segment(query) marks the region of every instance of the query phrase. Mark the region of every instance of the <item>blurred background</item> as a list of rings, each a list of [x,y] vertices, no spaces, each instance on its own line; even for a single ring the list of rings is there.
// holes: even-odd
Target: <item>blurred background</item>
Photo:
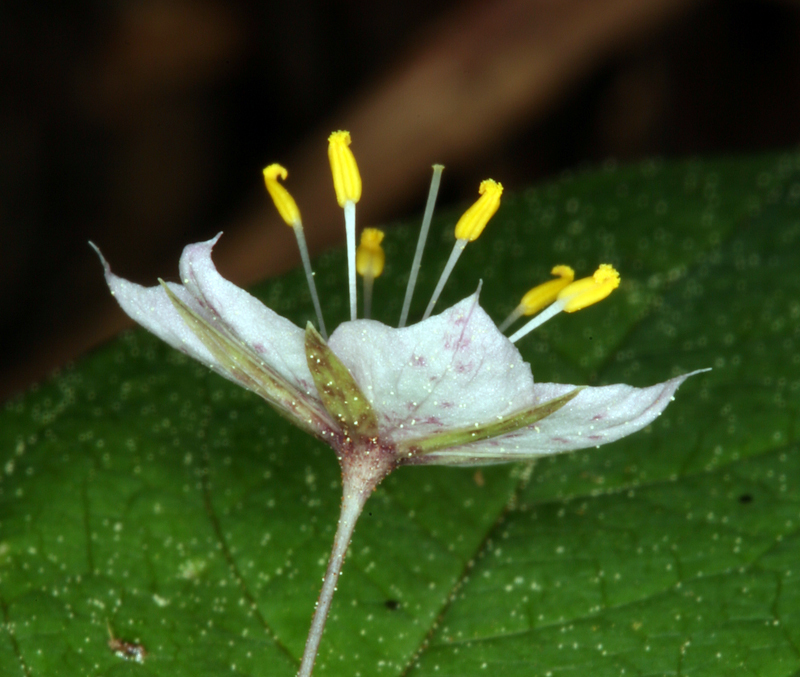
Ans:
[[[479,180],[491,176],[513,189],[614,158],[623,162],[653,155],[668,157],[749,152],[791,146],[800,141],[800,4],[787,0],[495,0],[491,1],[407,0],[403,3],[243,0],[73,0],[69,3],[41,1],[0,5],[0,316],[4,349],[0,355],[0,401],[115,334],[128,323],[109,294],[87,239],[98,243],[117,274],[151,286],[159,276],[175,280],[182,246],[225,230],[214,256],[221,273],[241,285],[283,272],[299,262],[292,231],[279,221],[264,191],[260,169],[276,160],[289,168],[288,186],[300,205],[312,255],[343,242],[342,218],[333,195],[326,155],[328,133],[348,128],[365,183],[358,223],[377,224],[422,211],[432,162],[447,165],[439,205],[474,200]]]

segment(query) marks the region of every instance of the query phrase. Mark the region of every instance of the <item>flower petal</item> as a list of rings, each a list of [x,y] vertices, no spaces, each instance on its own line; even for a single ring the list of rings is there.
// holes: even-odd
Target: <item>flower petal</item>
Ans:
[[[317,397],[311,394],[304,394],[260,358],[246,343],[242,342],[216,320],[210,322],[183,302],[162,282],[163,288],[182,318],[218,361],[226,376],[243,387],[259,395],[296,425],[323,439],[334,433],[334,427],[328,414]]]
[[[307,394],[317,395],[306,360],[303,330],[271,310],[247,292],[220,276],[211,260],[211,252],[220,235],[211,240],[186,246],[180,260],[180,277],[185,288],[195,300],[206,319],[220,323],[234,336],[246,344],[267,364],[281,376]]]
[[[430,455],[437,451],[463,447],[473,448],[474,444],[481,441],[504,437],[523,428],[529,427],[552,415],[580,393],[583,388],[576,388],[556,398],[482,425],[472,425],[462,428],[443,430],[427,437],[415,438],[398,445],[398,450],[407,462],[410,457]]]
[[[145,287],[126,280],[115,275],[97,247],[92,244],[104,267],[105,277],[111,292],[125,313],[146,329],[160,338],[173,347],[205,364],[216,371],[224,375],[224,369],[200,340],[185,323],[161,286]],[[167,283],[171,291],[189,306],[194,304],[188,293],[182,286],[171,283]]]
[[[584,389],[571,401],[553,414],[531,426],[497,438],[446,450],[434,452],[410,462],[468,465],[479,463],[512,461],[543,455],[597,446],[617,440],[639,430],[649,424],[666,408],[678,387],[689,377],[707,370],[698,370],[646,388],[637,388],[623,384]],[[575,386],[549,383],[535,385],[536,400],[547,401],[570,392]]]
[[[209,257],[215,240],[186,247],[181,262],[182,273],[192,283],[188,286],[162,282],[158,287],[146,288],[115,276],[98,250],[110,289],[124,311],[140,324],[172,346],[207,365],[222,376],[258,394],[298,426],[321,438],[330,434],[335,425],[322,405],[305,361],[304,333],[293,324],[268,309],[256,299],[219,276]],[[298,364],[295,358],[298,347],[304,363]],[[252,341],[252,336],[259,336],[260,340]]]
[[[397,444],[407,439],[428,436],[438,431],[491,422],[534,404],[533,379],[529,365],[523,361],[518,350],[499,331],[479,305],[477,292],[440,314],[404,329],[393,329],[375,321],[359,320],[340,325],[330,338],[329,345],[348,368],[378,414],[382,433]]]

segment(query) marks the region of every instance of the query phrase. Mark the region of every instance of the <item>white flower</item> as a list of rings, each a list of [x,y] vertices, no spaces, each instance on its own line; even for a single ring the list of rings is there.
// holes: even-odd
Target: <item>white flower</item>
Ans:
[[[326,342],[324,322],[309,263],[298,208],[278,178],[286,179],[286,169],[273,164],[264,171],[266,185],[281,215],[297,234],[322,335],[311,325],[301,329],[219,275],[210,257],[218,238],[186,247],[180,260],[180,284],[164,283],[149,289],[115,276],[103,258],[107,283],[123,310],[143,327],[220,374],[259,395],[290,421],[333,447],[342,467],[344,497],[338,531],[299,674],[310,675],[336,582],[355,523],[370,493],[384,477],[400,465],[433,464],[465,465],[515,461],[609,443],[641,429],[660,415],[687,374],[644,389],[621,385],[590,387],[534,382],[531,369],[512,342],[561,311],[573,312],[604,298],[619,284],[619,275],[609,266],[601,266],[595,276],[574,282],[572,269],[563,265],[552,269],[557,278],[530,291],[502,328],[524,315],[544,310],[508,340],[480,306],[477,292],[440,314],[428,317],[451,270],[467,243],[477,238],[499,205],[502,186],[490,180],[481,183],[481,196],[456,225],[456,245],[422,321],[403,328],[435,197],[433,188],[400,324],[397,329],[369,319],[356,319],[355,265],[364,276],[366,297],[383,268],[382,233],[370,229],[356,258],[355,241],[355,204],[361,195],[361,183],[346,131],[332,134],[329,153],[338,199],[345,211],[350,267],[351,321],[342,323]],[[435,187],[442,168],[437,166],[434,176]]]
[[[535,382],[528,364],[480,306],[477,292],[442,313],[405,328],[395,329],[373,320],[358,320],[341,323],[326,345],[348,370],[377,419],[378,444],[393,455],[394,464],[467,464],[510,461],[595,446],[617,440],[644,427],[661,413],[687,374],[644,389],[623,385],[583,387]],[[340,452],[348,433],[327,410],[308,364],[306,332],[266,307],[257,299],[220,276],[211,261],[211,251],[219,236],[212,240],[187,246],[179,262],[182,285],[172,283],[146,288],[114,275],[104,260],[106,279],[113,294],[127,315],[177,349],[202,362],[221,375],[258,394],[298,426],[324,440]],[[526,425],[518,425],[521,413],[536,418]]]

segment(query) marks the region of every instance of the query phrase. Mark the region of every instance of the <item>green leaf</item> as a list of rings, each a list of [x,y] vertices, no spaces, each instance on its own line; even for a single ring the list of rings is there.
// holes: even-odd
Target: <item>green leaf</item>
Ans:
[[[532,466],[498,466],[484,469],[404,468],[389,477],[367,503],[339,583],[315,675],[686,675],[794,675],[800,668],[800,451],[797,444],[800,394],[800,155],[783,155],[609,168],[560,180],[507,199],[481,239],[466,249],[439,304],[439,310],[473,291],[483,276],[482,306],[501,320],[530,286],[546,279],[553,264],[568,263],[582,276],[607,261],[622,271],[623,286],[598,306],[552,320],[519,345],[539,381],[650,384],[695,368],[715,368],[686,382],[665,414],[644,431],[606,447],[547,458]],[[136,330],[5,407],[0,417],[0,664],[9,675],[294,675],[334,533],[340,500],[339,471],[331,449],[282,420],[266,403]],[[374,303],[379,319],[396,324],[416,234],[415,225],[388,230],[386,271],[376,283]],[[327,322],[332,326],[348,316],[344,256],[338,251],[314,262]],[[410,318],[419,317],[452,245],[453,213],[436,218]],[[315,315],[300,271],[259,288],[269,306],[302,326]],[[108,625],[118,640],[141,643],[149,654],[142,665],[118,657],[109,646]]]

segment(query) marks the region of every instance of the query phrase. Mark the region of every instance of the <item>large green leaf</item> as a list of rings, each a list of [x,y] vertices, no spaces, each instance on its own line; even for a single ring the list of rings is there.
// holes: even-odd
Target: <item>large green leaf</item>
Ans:
[[[645,385],[707,365],[715,370],[687,381],[666,413],[645,431],[607,447],[548,458],[535,465],[478,469],[405,468],[392,475],[367,503],[340,582],[315,674],[347,675],[756,675],[789,677],[800,670],[800,453],[797,442],[800,393],[800,156],[785,155],[711,162],[655,163],[579,175],[509,198],[481,239],[467,247],[439,308],[471,292],[483,276],[482,304],[498,320],[556,263],[570,263],[583,275],[605,260],[620,267],[624,285],[599,306],[553,320],[519,345],[538,380]],[[50,382],[7,404],[0,417],[0,582],[0,672],[5,675],[291,675],[295,672],[335,528],[340,497],[338,468],[331,450],[286,423],[257,397],[225,381],[140,331],[127,334]],[[379,317],[395,324],[417,229],[393,228],[387,237],[387,270],[375,287]],[[270,306],[303,326],[314,315],[300,272],[263,286],[259,293]],[[329,327],[347,313],[343,254],[334,253],[315,263]],[[411,317],[419,315],[452,243],[453,214],[437,218]],[[141,665],[117,656],[108,645],[109,628],[119,640],[141,643],[149,653]]]

